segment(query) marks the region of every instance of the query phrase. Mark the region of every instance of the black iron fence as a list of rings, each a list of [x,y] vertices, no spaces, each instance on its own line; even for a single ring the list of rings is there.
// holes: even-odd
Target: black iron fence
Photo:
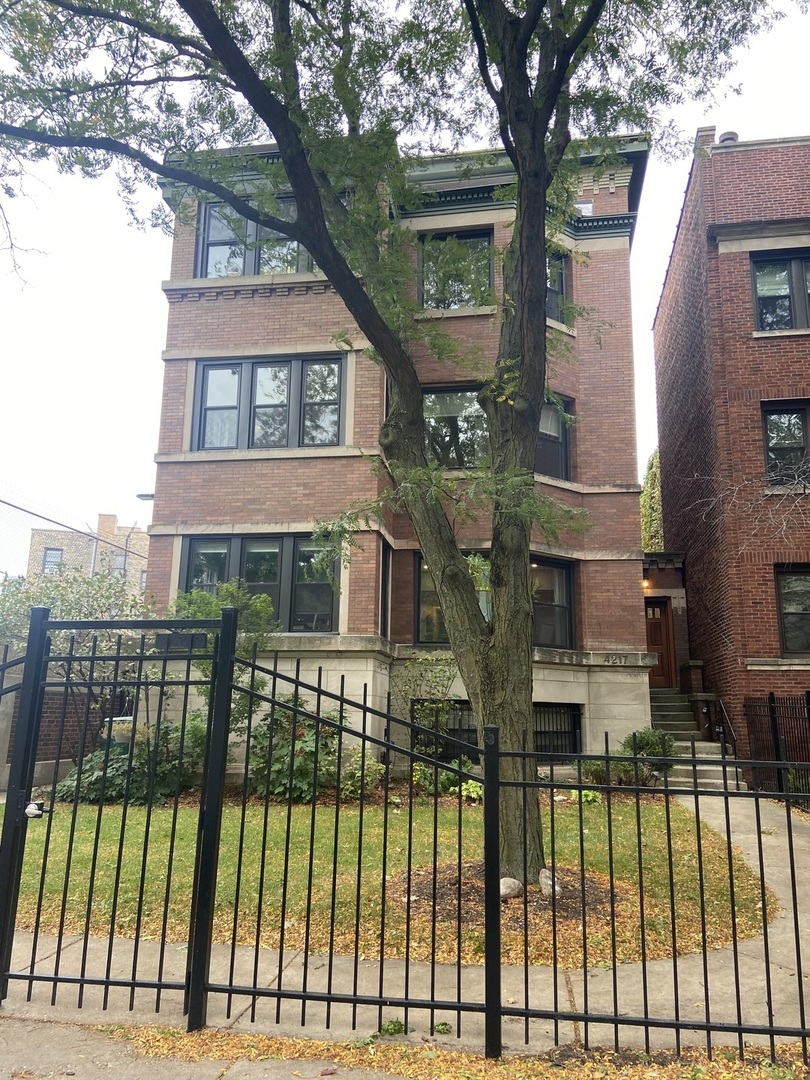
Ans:
[[[236,625],[230,612],[216,625],[145,624],[85,625],[50,622],[41,611],[32,625],[14,742],[12,775],[0,844],[0,999],[40,996],[86,1008],[129,1009],[146,1000],[167,1023],[184,1021],[191,1029],[229,1019],[294,1032],[325,1029],[342,1036],[388,1030],[455,1038],[497,1057],[504,1047],[543,1050],[559,1044],[665,1047],[733,1045],[739,1054],[770,1052],[785,1038],[807,1043],[805,930],[810,913],[795,852],[810,840],[807,822],[792,815],[793,791],[774,803],[763,792],[698,786],[700,759],[693,759],[692,783],[675,786],[668,769],[678,759],[504,749],[494,728],[486,729],[478,770],[459,766],[472,747],[448,734],[453,761],[440,761],[418,737],[417,725],[324,683],[319,673],[235,656]],[[44,702],[61,700],[70,742],[42,743]],[[33,763],[39,750],[53,755],[48,784],[32,791]],[[730,782],[739,763],[721,757],[716,775]],[[171,649],[156,645],[155,633],[192,634],[176,638]],[[795,759],[783,767],[805,777],[810,765]]]
[[[804,806],[810,799],[810,778],[804,770],[790,768],[789,761],[810,761],[810,691],[800,695],[777,695],[773,693],[758,697],[745,697],[744,708],[748,728],[751,757],[762,762],[779,762],[781,767],[765,766],[753,767],[751,773],[753,785],[759,789],[776,793],[792,792],[806,796]]]

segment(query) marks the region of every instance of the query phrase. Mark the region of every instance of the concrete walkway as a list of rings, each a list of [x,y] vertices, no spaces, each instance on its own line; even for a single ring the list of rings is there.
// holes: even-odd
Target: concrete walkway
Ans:
[[[801,951],[810,926],[810,890],[800,887],[795,900],[799,918],[794,921],[794,885],[790,875],[786,810],[778,803],[736,797],[728,800],[731,839],[758,875],[761,843],[763,874],[781,909],[763,937],[699,955],[588,971],[557,972],[547,967],[503,967],[503,999],[507,1007],[541,1009],[563,1014],[582,1013],[669,1020],[677,1016],[685,1023],[739,1023],[755,1026],[774,1022],[783,1027],[808,1030],[799,999],[804,992],[810,1005],[810,948],[802,963]],[[29,1002],[26,983],[14,979],[0,1015],[2,1032],[48,1020],[70,1024],[121,1023],[184,1027],[181,993],[162,991],[157,1014],[155,990],[137,990],[131,1010],[129,989],[113,988],[105,1001],[101,987],[85,987],[79,1012],[77,986],[61,985],[52,1005],[52,986],[34,984]],[[315,1002],[255,1000],[247,996],[209,995],[208,1025],[236,1031],[342,1039],[365,1037],[380,1027],[380,1009],[369,1006],[331,1005]],[[355,977],[352,959],[315,957],[288,951],[281,966],[274,950],[261,951],[257,962],[251,949],[214,948],[211,981],[302,990],[351,993]],[[386,961],[382,977],[377,961],[360,961],[357,977],[358,992],[394,998],[406,996],[483,1003],[483,969]],[[505,1050],[544,1051],[559,1043],[644,1047],[643,1028],[581,1021],[506,1017],[502,1026]],[[110,956],[105,939],[65,938],[58,962],[61,973],[101,975],[109,963],[111,977],[127,979],[137,961],[138,979],[156,977],[161,961],[158,943],[141,943],[135,958],[133,941],[116,940]],[[456,1010],[436,1011],[433,1020],[449,1022],[453,1034],[430,1037],[430,1012],[411,1008],[408,1014],[409,1039],[459,1048]],[[794,814],[792,833],[796,876],[803,885],[810,865],[810,821]],[[461,1047],[475,1052],[483,1049],[483,1012],[464,1012],[461,1017]],[[724,798],[703,796],[698,807],[702,820],[723,835],[726,830]],[[169,944],[162,959],[162,978],[183,982],[186,946]],[[50,972],[57,960],[54,938],[40,938],[35,971]],[[14,970],[29,970],[31,935],[19,933],[15,939]],[[651,1047],[674,1047],[673,1031],[662,1025],[650,1031]],[[706,1045],[706,1034],[693,1029],[682,1032],[682,1044]],[[713,1034],[713,1046],[737,1044],[736,1034]],[[404,1017],[401,1005],[382,1009],[382,1020]],[[768,1042],[764,1037],[745,1035],[745,1042]],[[694,809],[694,799],[684,798],[684,804]],[[193,1071],[189,1076],[220,1075]],[[187,1075],[174,1068],[174,1078]]]

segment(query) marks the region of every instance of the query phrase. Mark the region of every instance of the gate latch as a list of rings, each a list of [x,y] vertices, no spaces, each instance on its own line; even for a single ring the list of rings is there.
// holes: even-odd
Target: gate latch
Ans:
[[[45,807],[44,802],[40,801],[30,801],[26,806],[24,812],[29,819],[34,819],[41,818],[44,814],[53,812],[51,807]]]

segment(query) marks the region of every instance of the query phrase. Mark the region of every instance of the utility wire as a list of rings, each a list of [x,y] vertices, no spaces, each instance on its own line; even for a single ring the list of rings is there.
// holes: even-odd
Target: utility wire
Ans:
[[[147,556],[126,546],[100,536],[92,532],[78,529],[74,527],[13,503],[0,497],[0,504],[4,505],[77,534],[81,535],[110,547],[116,548],[123,551],[128,555],[138,557],[146,560]]]

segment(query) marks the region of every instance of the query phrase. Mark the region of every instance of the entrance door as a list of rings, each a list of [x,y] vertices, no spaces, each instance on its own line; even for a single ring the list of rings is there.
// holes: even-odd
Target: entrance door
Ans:
[[[645,598],[647,650],[657,655],[657,662],[649,674],[651,688],[669,688],[675,685],[675,668],[674,645],[672,630],[671,607],[669,598]]]

